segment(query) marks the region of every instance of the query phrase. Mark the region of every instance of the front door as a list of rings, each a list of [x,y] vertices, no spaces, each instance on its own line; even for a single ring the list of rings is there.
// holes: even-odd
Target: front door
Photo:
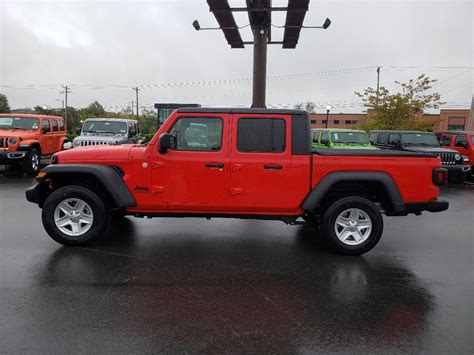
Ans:
[[[51,122],[49,119],[43,118],[42,122],[41,141],[41,154],[42,156],[46,156],[52,154],[53,150],[52,144],[53,142],[53,135],[51,126]]]
[[[152,193],[162,194],[163,200],[169,209],[174,212],[185,212],[204,213],[221,212],[229,209],[229,201],[228,194],[230,174],[229,137],[230,122],[228,114],[184,114],[177,117],[169,132],[174,138],[175,146],[164,154],[157,153],[155,159],[152,163],[153,167],[152,178]]]

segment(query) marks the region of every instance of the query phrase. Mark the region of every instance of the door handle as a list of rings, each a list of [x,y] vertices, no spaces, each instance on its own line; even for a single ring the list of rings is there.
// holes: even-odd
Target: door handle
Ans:
[[[224,165],[223,163],[206,163],[205,166],[207,168],[217,168],[221,169],[225,166]]]
[[[283,166],[278,164],[266,164],[268,165],[264,165],[264,169],[280,170],[283,169]]]

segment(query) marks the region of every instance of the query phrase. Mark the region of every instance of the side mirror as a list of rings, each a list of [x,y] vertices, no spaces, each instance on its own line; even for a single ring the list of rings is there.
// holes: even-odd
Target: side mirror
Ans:
[[[165,154],[167,151],[169,149],[173,147],[172,140],[173,142],[173,137],[168,133],[164,133],[160,135],[159,140],[159,150],[161,154]]]
[[[67,150],[72,148],[73,146],[71,142],[65,142],[63,145],[63,150]]]

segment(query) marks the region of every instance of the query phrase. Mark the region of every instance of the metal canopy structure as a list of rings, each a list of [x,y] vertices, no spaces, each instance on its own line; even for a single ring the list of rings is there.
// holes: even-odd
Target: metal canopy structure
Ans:
[[[322,28],[327,29],[331,22],[328,18],[323,26],[304,27],[303,23],[309,4],[309,0],[288,0],[288,5],[285,7],[272,7],[272,0],[245,0],[246,7],[230,7],[228,0],[207,0],[210,10],[214,15],[219,25],[219,28],[201,28],[197,19],[193,24],[196,30],[203,30],[218,29],[222,30],[227,41],[231,48],[243,48],[247,45],[254,45],[253,72],[253,90],[252,107],[265,107],[266,79],[267,44],[279,44],[285,49],[291,49],[295,48],[298,42],[300,34],[302,28]],[[253,41],[244,41],[239,31],[241,27],[238,26],[233,15],[234,12],[247,12],[253,36]],[[286,20],[284,26],[276,26],[272,24],[272,13],[277,11],[286,12]],[[272,41],[271,27],[284,28],[284,32],[283,39],[278,41]]]
[[[295,48],[298,41],[306,12],[308,10],[309,0],[289,0],[283,41],[283,48],[287,48],[290,49]]]

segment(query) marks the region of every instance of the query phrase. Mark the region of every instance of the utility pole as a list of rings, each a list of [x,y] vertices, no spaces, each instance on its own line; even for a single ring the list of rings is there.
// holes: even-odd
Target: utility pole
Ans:
[[[140,91],[138,84],[137,86],[132,88],[132,89],[136,91],[136,117],[138,121],[139,115],[138,95],[139,89]],[[133,113],[133,110],[132,111]]]
[[[466,129],[467,131],[471,131],[474,130],[473,124],[474,106],[474,96],[472,96],[471,103],[471,107],[468,119],[468,123]]]
[[[131,112],[133,115],[134,102],[132,99],[131,104]]]
[[[380,75],[380,71],[381,67],[379,65],[377,68],[377,85],[376,94],[377,100],[377,104],[378,106],[379,96],[379,85]]]
[[[253,73],[253,85],[252,108],[266,108],[265,101],[266,103],[266,77],[267,55],[268,31],[268,27],[260,27],[252,28],[254,39]]]
[[[67,104],[68,94],[73,92],[71,90],[66,84],[65,86],[61,86],[64,90],[59,93],[65,93],[64,110],[64,119],[67,127],[68,122],[67,119]]]

